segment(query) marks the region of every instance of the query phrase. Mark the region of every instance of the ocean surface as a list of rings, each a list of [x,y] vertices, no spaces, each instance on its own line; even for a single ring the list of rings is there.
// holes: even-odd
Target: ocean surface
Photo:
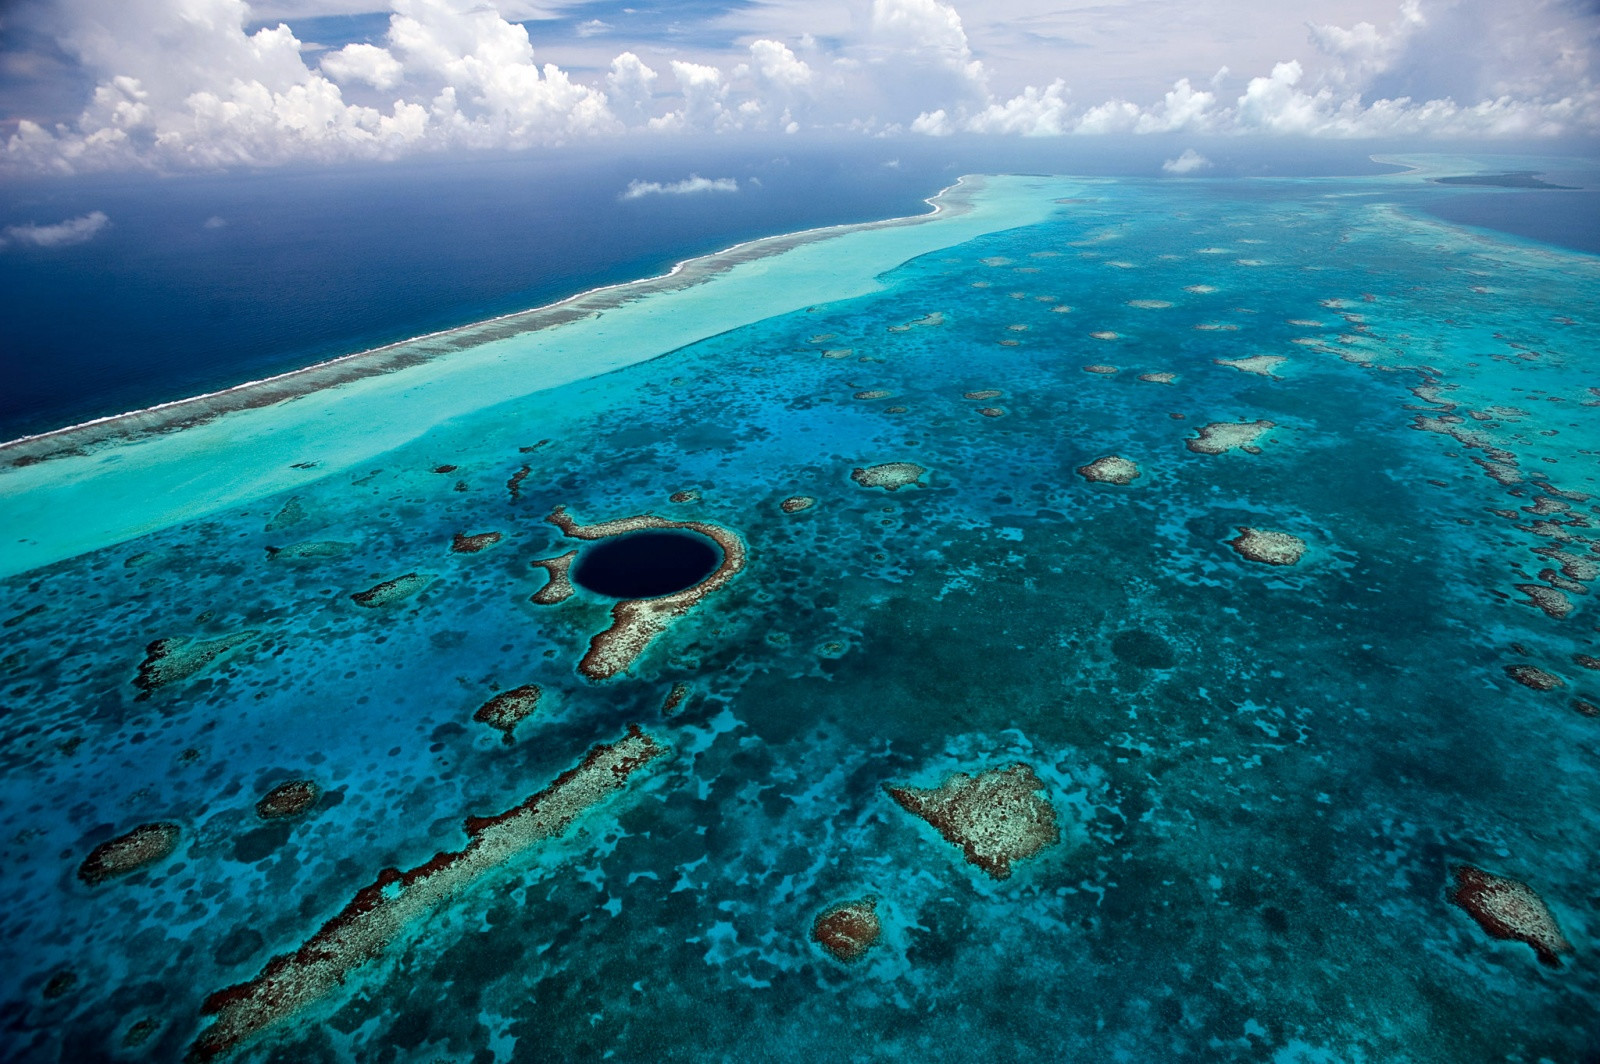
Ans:
[[[1600,1053],[1594,854],[1600,845],[1600,655],[1593,585],[1600,572],[1600,258],[1431,216],[1433,199],[1508,194],[1428,184],[1455,159],[1334,177],[988,176],[952,189],[936,219],[805,243],[556,327],[478,335],[391,373],[161,431],[152,421],[0,472],[9,529],[0,592],[0,862],[0,1055],[9,1060],[474,1061],[930,1060],[1589,1061]],[[634,606],[561,581],[563,559],[663,526],[713,542],[723,564],[683,595]]]

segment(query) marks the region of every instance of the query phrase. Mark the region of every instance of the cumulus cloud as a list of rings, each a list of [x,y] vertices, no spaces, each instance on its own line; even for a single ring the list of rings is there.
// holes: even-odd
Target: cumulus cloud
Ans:
[[[710,179],[691,174],[689,178],[673,183],[633,180],[619,198],[626,200],[636,199],[652,195],[680,195],[715,192],[730,193],[739,191],[738,180],[731,178]]]
[[[355,0],[109,0],[50,0],[58,42],[93,86],[76,120],[55,124],[18,114],[0,150],[0,169],[69,173],[112,168],[221,168],[398,156],[423,151],[532,148],[619,132],[732,133],[820,128],[877,134],[1057,136],[1071,134],[1285,134],[1330,137],[1484,137],[1600,134],[1600,20],[1586,0],[1397,0],[1392,19],[1303,25],[1303,45],[1264,63],[1256,52],[1234,65],[1244,76],[1171,69],[1171,89],[1155,100],[1125,89],[1112,98],[1032,59],[1033,83],[1018,86],[1014,63],[981,59],[974,41],[1040,48],[1021,30],[997,39],[993,29],[1007,11],[978,9],[983,31],[975,38],[948,0],[859,0],[855,23],[841,22],[798,0],[770,0],[732,18],[767,18],[738,48],[677,48],[660,74],[642,59],[646,40],[606,61],[592,41],[622,32],[593,18],[563,45],[587,73],[579,78],[534,50],[544,9],[523,0],[387,0],[388,26],[381,38],[328,50],[308,45],[270,15],[362,5]],[[1175,61],[1138,51],[1147,44],[1130,14],[1112,25],[1138,63]],[[778,26],[784,19],[819,28],[816,37]]]
[[[0,248],[13,244],[44,248],[55,248],[85,243],[91,240],[109,224],[109,218],[104,212],[96,210],[84,215],[47,225],[31,224],[8,226],[0,236]]]
[[[1162,168],[1164,172],[1181,175],[1191,173],[1208,168],[1212,165],[1209,159],[1192,148],[1187,148],[1178,157],[1164,161]]]

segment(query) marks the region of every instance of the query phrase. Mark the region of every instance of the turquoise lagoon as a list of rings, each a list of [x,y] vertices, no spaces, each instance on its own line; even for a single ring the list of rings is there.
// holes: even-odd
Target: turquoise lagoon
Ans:
[[[231,1050],[253,1061],[942,1060],[1584,1061],[1600,1053],[1595,854],[1600,847],[1600,680],[1592,586],[1600,560],[1600,263],[1591,256],[1441,224],[1409,209],[1456,160],[1420,160],[1418,169],[1385,177],[1233,181],[987,177],[964,180],[929,218],[758,242],[661,279],[366,355],[309,374],[9,446],[0,479],[4,704],[0,1007],[6,1060],[181,1060],[209,1026],[202,1002],[300,949],[388,869],[410,870],[467,846],[466,818],[511,810],[636,724],[668,749],[561,833],[440,894],[341,970],[342,979]],[[624,673],[596,682],[577,669],[612,602],[586,592],[542,606],[543,560],[584,545],[545,520],[559,506],[584,523],[648,514],[729,529],[747,546],[744,568],[656,635]],[[884,790],[1026,763],[1056,818],[1057,840],[995,880]],[[1571,944],[1553,968],[1522,941],[1496,939],[1450,898],[1463,864],[1528,886]],[[147,822],[178,826],[174,853],[91,887],[77,871],[94,847]],[[812,922],[832,905],[873,897],[883,934],[860,961],[841,964],[811,941]],[[147,692],[135,683],[151,643],[223,640],[189,672]],[[473,716],[495,694],[531,684],[543,695],[509,740]],[[1287,533],[1305,545],[1291,566],[1249,560],[1230,545],[1245,527]],[[289,779],[311,779],[323,794],[304,816],[265,820],[256,801]],[[1203,426],[1263,422],[1253,449],[1192,450]],[[889,492],[851,477],[880,463],[915,463],[918,482]],[[1078,470],[1111,455],[1139,466],[1132,483],[1091,482]],[[351,595],[413,573],[415,594],[369,609]],[[451,551],[456,534],[502,533],[477,554]]]

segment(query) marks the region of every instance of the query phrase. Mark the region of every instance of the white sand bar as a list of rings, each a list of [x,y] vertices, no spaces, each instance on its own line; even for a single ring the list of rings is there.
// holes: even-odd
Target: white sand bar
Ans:
[[[0,445],[0,576],[15,574],[282,491],[362,465],[450,420],[526,395],[649,360],[703,338],[820,303],[859,297],[885,288],[879,276],[913,258],[1004,229],[1034,224],[1062,209],[1052,203],[1082,186],[1070,178],[968,177],[931,200],[936,209],[927,215],[764,238],[679,265],[671,274],[581,294],[557,304],[385,347],[234,389]]]

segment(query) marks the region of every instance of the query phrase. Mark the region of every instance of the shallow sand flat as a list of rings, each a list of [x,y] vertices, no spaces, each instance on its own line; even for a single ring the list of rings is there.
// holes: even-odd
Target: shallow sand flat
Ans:
[[[0,492],[8,533],[0,558],[0,576],[17,573],[306,483],[365,462],[451,419],[513,399],[654,358],[695,341],[783,313],[881,290],[880,274],[910,259],[989,233],[1035,223],[1057,211],[1052,200],[1079,187],[1076,180],[985,176],[966,180],[940,195],[941,212],[909,219],[771,238],[686,264],[679,275],[586,294],[550,307],[415,340],[372,354],[398,368],[308,391],[297,374],[248,388],[271,403],[212,415],[213,409],[241,406],[242,390],[0,448]],[[70,448],[84,450],[20,466],[14,462]],[[337,381],[343,368],[313,370]],[[197,421],[179,431],[166,431],[174,421]]]

